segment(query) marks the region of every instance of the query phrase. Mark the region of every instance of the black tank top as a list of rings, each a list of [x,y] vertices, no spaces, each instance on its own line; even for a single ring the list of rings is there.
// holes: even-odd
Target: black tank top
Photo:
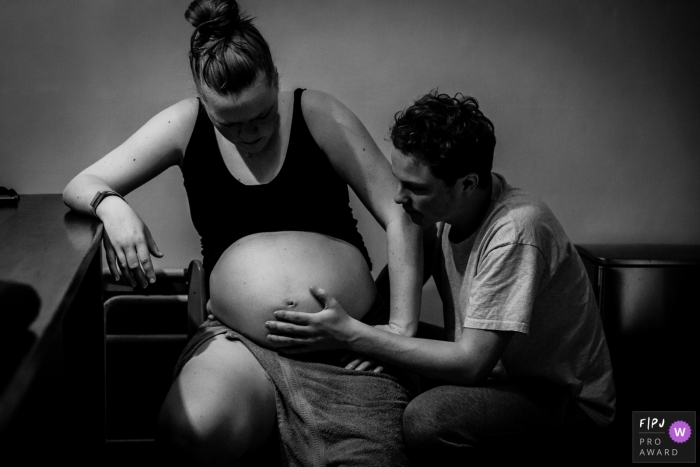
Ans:
[[[317,232],[343,240],[358,248],[371,268],[371,262],[349,205],[348,187],[343,179],[337,174],[309,131],[302,114],[301,103],[302,88],[294,91],[293,118],[286,157],[278,174],[271,182],[261,185],[245,185],[238,181],[229,171],[222,158],[217,143],[214,128],[200,100],[197,120],[185,154],[182,170],[193,223],[201,238],[203,262],[207,278],[224,251],[238,239],[254,233],[280,231],[304,231]]]

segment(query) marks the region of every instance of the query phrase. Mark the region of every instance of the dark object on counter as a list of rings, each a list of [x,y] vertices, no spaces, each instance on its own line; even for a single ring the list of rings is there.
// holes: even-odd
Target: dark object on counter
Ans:
[[[15,190],[6,188],[4,187],[0,187],[0,206],[5,205],[16,205],[19,201],[20,197]]]

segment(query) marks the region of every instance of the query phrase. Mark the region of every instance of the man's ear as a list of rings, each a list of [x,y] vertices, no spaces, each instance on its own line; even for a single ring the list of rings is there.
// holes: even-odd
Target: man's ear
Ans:
[[[479,178],[478,174],[474,173],[469,173],[463,177],[458,178],[456,182],[460,186],[462,191],[466,194],[471,194],[475,190],[479,183]]]

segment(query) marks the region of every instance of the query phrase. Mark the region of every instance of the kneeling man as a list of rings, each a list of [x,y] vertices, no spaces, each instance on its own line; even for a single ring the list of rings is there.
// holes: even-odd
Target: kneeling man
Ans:
[[[364,324],[350,317],[333,297],[315,287],[310,291],[325,308],[317,313],[275,312],[276,321],[267,322],[270,340],[295,353],[324,348],[345,348],[440,382],[411,401],[404,415],[404,436],[417,461],[424,452],[433,464],[508,447],[534,433],[543,443],[554,434],[564,432],[571,437],[593,432],[611,423],[615,413],[615,393],[609,354],[593,291],[578,253],[547,205],[509,184],[501,175],[491,172],[495,141],[493,124],[480,110],[475,99],[458,94],[454,97],[434,92],[423,97],[397,116],[391,134],[393,146],[392,167],[399,186],[396,199],[416,223],[425,226],[427,271],[433,275],[443,301],[445,334],[443,341],[398,336]]]

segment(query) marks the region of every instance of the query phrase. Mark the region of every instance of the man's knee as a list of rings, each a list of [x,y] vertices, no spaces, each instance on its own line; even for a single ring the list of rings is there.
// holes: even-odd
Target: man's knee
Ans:
[[[404,438],[407,446],[411,447],[417,444],[422,444],[435,436],[433,432],[434,422],[434,418],[428,413],[414,400],[406,408],[403,415],[403,426]]]
[[[441,402],[439,398],[431,397],[431,393],[425,393],[408,404],[403,416],[403,425],[405,442],[411,451],[439,449],[447,444],[457,442],[461,445],[468,444],[468,437],[463,436],[462,430],[449,425],[449,418],[445,416],[445,410],[454,411]]]

